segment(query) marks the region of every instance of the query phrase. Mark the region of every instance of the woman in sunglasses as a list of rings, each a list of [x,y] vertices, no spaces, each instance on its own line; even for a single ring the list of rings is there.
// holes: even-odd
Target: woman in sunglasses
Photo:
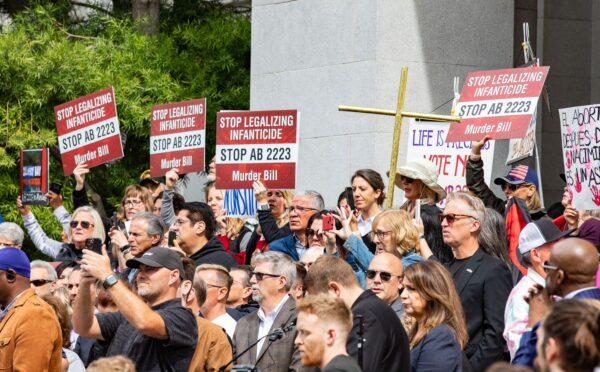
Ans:
[[[396,186],[403,190],[406,202],[399,208],[408,212],[411,217],[414,218],[418,199],[422,205],[430,205],[434,206],[446,197],[446,192],[437,182],[438,177],[437,166],[432,162],[423,158],[417,158],[410,161],[398,168],[394,182]]]
[[[43,253],[51,257],[57,261],[79,261],[82,256],[82,251],[86,246],[86,240],[89,238],[98,238],[104,243],[106,239],[106,235],[103,223],[101,217],[95,209],[89,206],[80,207],[73,212],[70,223],[69,242],[65,243],[59,242],[48,237],[27,205],[21,205],[20,198],[17,202],[20,212],[24,220],[24,225],[35,246]]]
[[[403,282],[404,289],[401,295],[401,299],[407,319],[403,324],[410,324],[408,331],[411,350],[411,360],[412,372],[421,370],[447,372],[464,370],[462,350],[467,343],[468,335],[462,306],[453,281],[446,269],[436,261],[429,260],[420,262],[405,268]]]

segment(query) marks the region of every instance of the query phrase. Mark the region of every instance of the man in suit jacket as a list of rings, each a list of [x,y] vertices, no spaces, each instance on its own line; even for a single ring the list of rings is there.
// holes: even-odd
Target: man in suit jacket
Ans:
[[[410,353],[408,337],[395,312],[372,292],[363,290],[358,283],[351,266],[342,259],[331,255],[325,255],[316,260],[308,272],[304,284],[311,295],[324,294],[341,298],[351,310],[353,315],[353,326],[348,337],[346,347],[349,355],[355,359],[363,371],[410,371]]]
[[[300,354],[294,343],[296,332],[294,327],[296,320],[296,302],[287,294],[296,278],[296,267],[289,257],[283,253],[270,251],[257,255],[253,260],[255,265],[251,280],[253,292],[253,299],[261,305],[258,311],[251,313],[240,319],[237,325],[233,340],[235,354],[238,360],[233,364],[246,365],[254,365],[259,369],[263,371],[281,372],[305,370],[300,361]],[[273,337],[266,336],[275,333]]]
[[[512,281],[509,269],[499,260],[487,254],[479,248],[478,236],[483,219],[485,208],[481,200],[465,193],[457,192],[449,195],[447,205],[442,215],[442,229],[444,242],[452,248],[454,259],[446,265],[453,277],[465,313],[469,337],[469,341],[465,349],[465,353],[474,371],[483,371],[491,364],[500,359],[505,347],[505,342],[502,335],[504,328],[503,312],[509,294],[512,288]]]

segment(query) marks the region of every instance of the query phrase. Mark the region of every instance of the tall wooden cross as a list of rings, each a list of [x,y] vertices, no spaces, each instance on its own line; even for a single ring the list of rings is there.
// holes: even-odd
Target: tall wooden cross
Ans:
[[[347,111],[381,115],[394,116],[395,120],[391,159],[389,173],[389,179],[388,190],[386,198],[386,208],[392,208],[393,204],[397,163],[402,126],[403,117],[442,122],[461,122],[460,116],[446,115],[438,115],[403,111],[406,92],[406,88],[408,73],[408,68],[403,66],[402,70],[396,110],[388,110],[350,106],[338,105],[338,111]]]

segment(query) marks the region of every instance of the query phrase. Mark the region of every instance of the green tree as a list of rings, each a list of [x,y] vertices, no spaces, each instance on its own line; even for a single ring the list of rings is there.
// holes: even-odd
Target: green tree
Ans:
[[[195,18],[180,19],[165,11],[160,33],[151,37],[139,32],[135,22],[129,17],[99,16],[78,24],[66,25],[60,21],[65,9],[52,6],[26,10],[15,17],[13,24],[0,35],[0,180],[0,212],[6,220],[21,222],[14,202],[18,193],[18,172],[19,150],[27,148],[51,147],[51,180],[68,184],[63,174],[58,151],[53,106],[113,85],[115,89],[119,119],[124,140],[124,158],[112,164],[94,168],[88,178],[93,189],[100,194],[109,210],[118,204],[126,186],[137,181],[139,174],[148,167],[148,151],[151,107],[156,104],[207,97],[207,155],[214,152],[214,122],[217,111],[224,109],[248,109],[249,99],[250,24],[248,16],[217,7],[207,7]],[[35,207],[34,212],[48,233],[55,238],[60,238],[60,227],[53,222],[49,208]],[[68,199],[71,188],[67,185],[65,195]]]

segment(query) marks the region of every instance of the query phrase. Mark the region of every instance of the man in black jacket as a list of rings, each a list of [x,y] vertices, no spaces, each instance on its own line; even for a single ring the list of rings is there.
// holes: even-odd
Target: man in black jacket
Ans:
[[[447,199],[447,205],[441,216],[444,242],[451,247],[454,257],[446,266],[452,275],[465,312],[469,337],[469,341],[465,348],[465,353],[474,371],[483,371],[491,364],[502,357],[505,346],[505,342],[502,335],[504,328],[504,310],[512,285],[510,270],[499,260],[487,254],[479,248],[478,237],[484,215],[485,207],[480,199],[463,192],[456,192],[449,195]]]
[[[340,258],[328,254],[317,259],[308,271],[304,284],[309,295],[326,294],[341,298],[351,310],[353,315],[353,326],[348,338],[346,346],[349,355],[356,359],[363,371],[410,371],[410,352],[408,338],[404,329],[394,311],[371,291],[364,291],[359,284],[350,265]]]
[[[175,244],[185,252],[190,258],[194,260],[197,266],[204,264],[215,264],[223,266],[230,270],[236,263],[232,256],[225,252],[223,245],[214,235],[216,223],[213,212],[206,203],[198,202],[190,202],[184,204],[179,212],[171,230],[176,232]]]

